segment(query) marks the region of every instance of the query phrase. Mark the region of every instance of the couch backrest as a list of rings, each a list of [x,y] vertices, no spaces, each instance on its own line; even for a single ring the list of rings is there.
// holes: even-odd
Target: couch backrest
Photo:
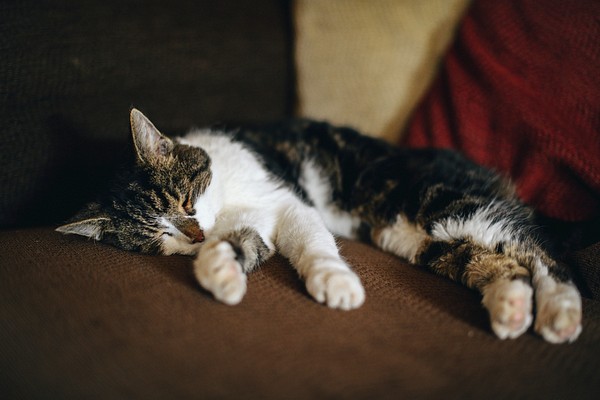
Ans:
[[[231,2],[216,0],[194,0],[167,2],[158,0],[128,1],[97,0],[67,1],[8,0],[0,2],[0,122],[2,126],[0,152],[0,227],[47,224],[61,222],[103,187],[117,165],[130,155],[128,113],[131,106],[139,107],[166,133],[181,132],[191,126],[223,121],[271,120],[289,115],[291,108],[291,54],[287,2],[274,0],[238,0]]]

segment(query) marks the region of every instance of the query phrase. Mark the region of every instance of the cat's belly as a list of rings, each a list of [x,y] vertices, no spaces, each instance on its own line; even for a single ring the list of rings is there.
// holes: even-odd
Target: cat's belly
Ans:
[[[308,161],[302,164],[302,170],[299,182],[302,187],[305,191],[320,215],[329,231],[336,235],[348,238],[356,239],[358,235],[357,233],[361,223],[360,219],[345,211],[341,210],[331,201],[332,197],[332,189],[326,176],[315,163]]]
[[[317,206],[319,213],[323,219],[325,224],[329,231],[338,236],[353,239],[358,239],[358,229],[360,225],[360,219],[349,214],[349,213],[333,209],[319,209]]]

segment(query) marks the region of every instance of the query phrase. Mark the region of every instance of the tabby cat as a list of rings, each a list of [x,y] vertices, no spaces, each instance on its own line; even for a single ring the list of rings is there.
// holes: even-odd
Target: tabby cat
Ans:
[[[59,232],[86,236],[128,250],[149,253],[196,255],[193,268],[199,283],[219,300],[232,305],[241,301],[246,291],[246,275],[278,251],[289,260],[305,283],[310,296],[330,307],[348,310],[361,306],[366,296],[359,278],[340,256],[333,235],[363,240],[479,291],[490,316],[492,329],[499,338],[517,338],[533,323],[533,302],[536,310],[535,329],[549,343],[572,342],[581,333],[581,297],[565,269],[551,258],[537,237],[530,210],[520,202],[508,181],[448,150],[398,148],[348,129],[312,121],[300,120],[257,128],[193,130],[177,140],[166,137],[139,111],[134,108],[129,115],[137,159],[135,166],[118,178],[112,191],[102,200],[90,204],[70,222],[58,228]]]

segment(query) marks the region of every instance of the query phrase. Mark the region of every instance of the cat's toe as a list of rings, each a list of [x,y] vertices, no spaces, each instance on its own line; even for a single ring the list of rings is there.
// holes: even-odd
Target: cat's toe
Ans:
[[[212,292],[216,299],[226,304],[231,305],[239,304],[245,295],[247,286],[246,281],[246,276],[242,273],[237,271],[236,266],[234,264],[229,268],[230,272],[228,276],[220,280],[217,285],[214,286]]]
[[[582,330],[581,319],[582,321],[582,309],[581,298],[576,288],[572,284],[558,283],[549,283],[541,286],[536,296],[537,313],[536,317],[535,328],[536,332],[542,336],[547,342],[556,343],[572,342],[578,337]]]
[[[527,330],[532,321],[532,295],[533,291],[531,287],[525,283],[519,280],[499,280],[487,286],[484,291],[483,304],[489,312],[491,325],[493,331],[500,339],[515,338],[519,336]]]
[[[228,305],[234,305],[240,303],[246,291],[246,277],[235,257],[235,253],[228,242],[222,241],[223,242],[211,243],[201,251],[194,263],[194,272],[200,284],[206,289],[211,292],[216,299]]]
[[[325,303],[328,307],[346,310],[354,309],[359,307],[364,303],[365,297],[364,289],[359,279],[353,272],[334,269],[321,269],[308,277],[306,284],[308,292],[320,303]]]

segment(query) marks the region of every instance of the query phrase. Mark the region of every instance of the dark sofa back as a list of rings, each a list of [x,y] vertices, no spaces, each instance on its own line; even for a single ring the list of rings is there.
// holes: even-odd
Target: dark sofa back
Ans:
[[[191,126],[221,121],[245,121],[270,120],[288,116],[291,108],[291,57],[287,2],[275,0],[239,0],[232,2],[213,0],[193,0],[170,2],[155,0],[133,1],[64,1],[11,0],[0,2],[0,122],[2,126],[0,153],[0,227],[35,225],[61,222],[103,187],[117,165],[130,156],[128,113],[131,106],[139,107],[166,133],[181,132]]]

